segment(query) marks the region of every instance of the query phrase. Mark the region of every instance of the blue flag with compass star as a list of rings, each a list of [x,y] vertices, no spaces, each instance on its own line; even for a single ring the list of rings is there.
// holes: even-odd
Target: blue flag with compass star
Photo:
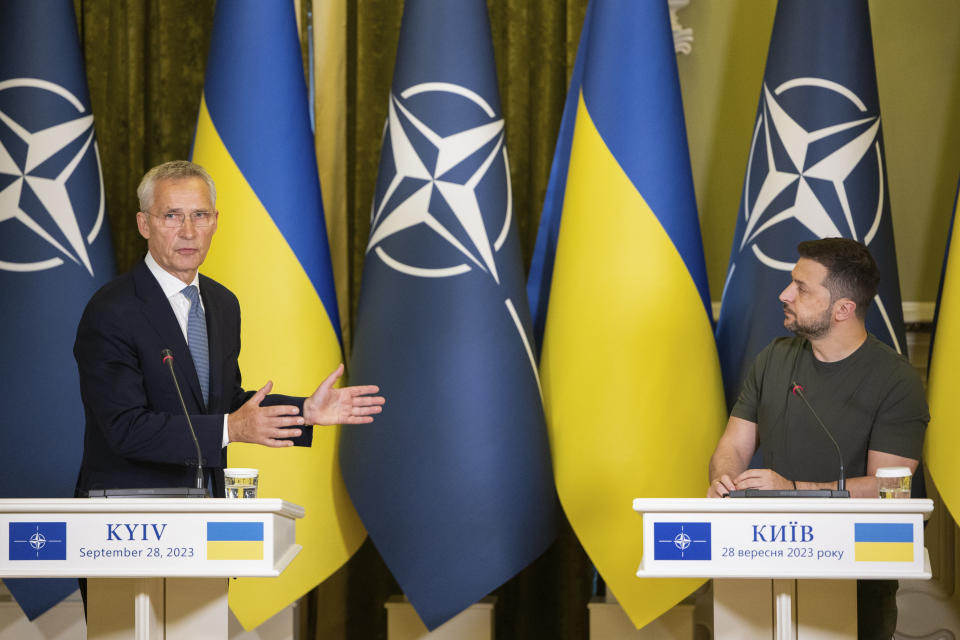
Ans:
[[[0,4],[0,286],[3,302],[0,324],[3,357],[0,361],[0,376],[5,386],[0,408],[0,498],[73,497],[81,455],[84,422],[76,366],[71,353],[79,317],[91,294],[114,275],[113,252],[105,212],[102,176],[72,0],[58,0],[39,3],[32,0],[6,0]],[[77,589],[77,580],[9,580],[3,581],[31,620]]]
[[[405,5],[365,259],[351,372],[351,384],[379,384],[388,404],[374,423],[342,430],[340,462],[350,496],[378,551],[428,628],[435,628],[499,586],[541,554],[554,539],[558,510],[533,348],[524,272],[512,208],[509,165],[485,0],[452,3],[408,0]]]
[[[779,294],[790,282],[790,272],[797,258],[797,243],[827,237],[849,237],[866,244],[882,272],[879,291],[867,313],[867,330],[899,352],[906,354],[902,308],[892,226],[868,5],[867,0],[781,0],[778,4],[756,116],[729,265],[716,334],[728,406],[734,405],[743,379],[757,353],[774,338],[786,334]]]

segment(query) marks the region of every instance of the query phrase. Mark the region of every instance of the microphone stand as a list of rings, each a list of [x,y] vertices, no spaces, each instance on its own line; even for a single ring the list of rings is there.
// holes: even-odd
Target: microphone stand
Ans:
[[[203,490],[205,487],[201,449],[187,408],[173,367],[173,356],[170,349],[163,349],[161,353],[164,362],[168,365],[174,385],[184,413],[190,433],[196,449],[197,457],[196,482],[195,488]]]
[[[808,401],[803,392],[803,387],[794,380],[791,387],[792,393],[800,398],[816,421],[832,443],[836,450],[839,462],[839,472],[837,492],[841,494],[836,497],[849,497],[849,493],[845,488],[845,473],[841,449],[829,430]]]

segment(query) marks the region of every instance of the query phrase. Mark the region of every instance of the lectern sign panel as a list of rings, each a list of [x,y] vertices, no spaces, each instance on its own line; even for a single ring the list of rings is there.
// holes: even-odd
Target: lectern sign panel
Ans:
[[[0,549],[7,548],[6,554],[0,555],[0,576],[43,576],[52,574],[86,576],[109,575],[117,576],[184,575],[275,575],[279,549],[283,551],[295,543],[292,526],[277,533],[273,514],[144,512],[138,513],[108,513],[62,513],[63,520],[50,519],[50,514],[20,514],[0,513]]]
[[[925,572],[922,527],[923,519],[921,513],[752,512],[710,511],[700,512],[645,512],[642,562],[638,572],[639,576],[740,577],[871,577],[876,578],[924,576]]]

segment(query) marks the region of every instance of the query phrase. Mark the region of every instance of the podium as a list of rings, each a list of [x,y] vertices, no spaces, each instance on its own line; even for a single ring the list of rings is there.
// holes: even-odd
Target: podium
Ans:
[[[227,638],[227,592],[229,576],[278,576],[302,548],[295,541],[295,519],[304,517],[304,508],[278,499],[233,500],[219,499],[149,499],[103,498],[95,499],[0,499],[0,542],[6,553],[0,553],[0,578],[25,577],[88,577],[87,637],[91,640],[111,640],[124,638],[177,640],[199,638]]]
[[[714,578],[714,638],[769,638],[802,640],[856,638],[856,579],[930,579],[930,560],[923,543],[923,521],[934,508],[931,500],[725,498],[721,499],[636,499],[632,507],[643,516],[643,556],[636,576],[645,578],[672,577]]]

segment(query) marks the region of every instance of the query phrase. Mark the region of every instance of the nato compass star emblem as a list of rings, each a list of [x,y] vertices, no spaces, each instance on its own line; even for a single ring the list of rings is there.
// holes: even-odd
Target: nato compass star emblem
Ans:
[[[38,552],[44,548],[47,544],[47,540],[45,536],[38,531],[31,535],[27,542],[32,549]]]
[[[478,270],[500,286],[496,257],[509,235],[512,212],[512,196],[503,120],[482,96],[463,86],[442,81],[417,84],[390,96],[378,193],[371,214],[371,233],[367,248],[389,268],[415,278],[446,278]],[[511,299],[504,302],[522,340],[539,386],[539,378],[531,347]],[[391,163],[394,174],[386,181]]]
[[[75,95],[63,87],[45,80],[29,78],[16,78],[0,82],[0,228],[8,239],[19,233],[35,251],[42,251],[42,255],[22,256],[0,255],[0,270],[26,272],[55,268],[69,261],[83,268],[92,276],[93,269],[87,248],[98,236],[103,226],[105,209],[103,183],[98,152],[94,138],[93,116]],[[99,189],[99,205],[91,223],[81,228],[72,194],[71,179],[79,170],[96,173]],[[32,92],[36,108],[25,114],[21,101],[16,101],[17,93]],[[3,251],[8,253],[17,242],[13,242]],[[30,118],[32,126],[23,124],[23,120]]]
[[[776,254],[764,233],[788,221],[797,222],[818,238],[848,237],[869,246],[878,231],[884,208],[885,179],[879,137],[880,115],[869,113],[862,99],[843,85],[822,78],[805,77],[788,80],[772,90],[764,82],[760,114],[755,125],[744,184],[742,215],[746,223],[738,251],[743,252],[748,248],[761,264],[771,269],[790,272],[794,265],[791,244],[789,256]],[[828,111],[848,115],[813,126],[802,126],[800,113],[791,115],[791,99],[813,92],[829,92],[828,100],[841,106]],[[898,351],[899,346],[883,302],[878,295],[875,301]],[[851,191],[857,195],[853,199],[847,194]],[[753,179],[756,172],[762,179]],[[854,181],[859,188],[850,188]]]
[[[690,547],[691,543],[691,538],[684,532],[682,531],[676,535],[673,540],[674,545],[679,551],[684,552]]]

